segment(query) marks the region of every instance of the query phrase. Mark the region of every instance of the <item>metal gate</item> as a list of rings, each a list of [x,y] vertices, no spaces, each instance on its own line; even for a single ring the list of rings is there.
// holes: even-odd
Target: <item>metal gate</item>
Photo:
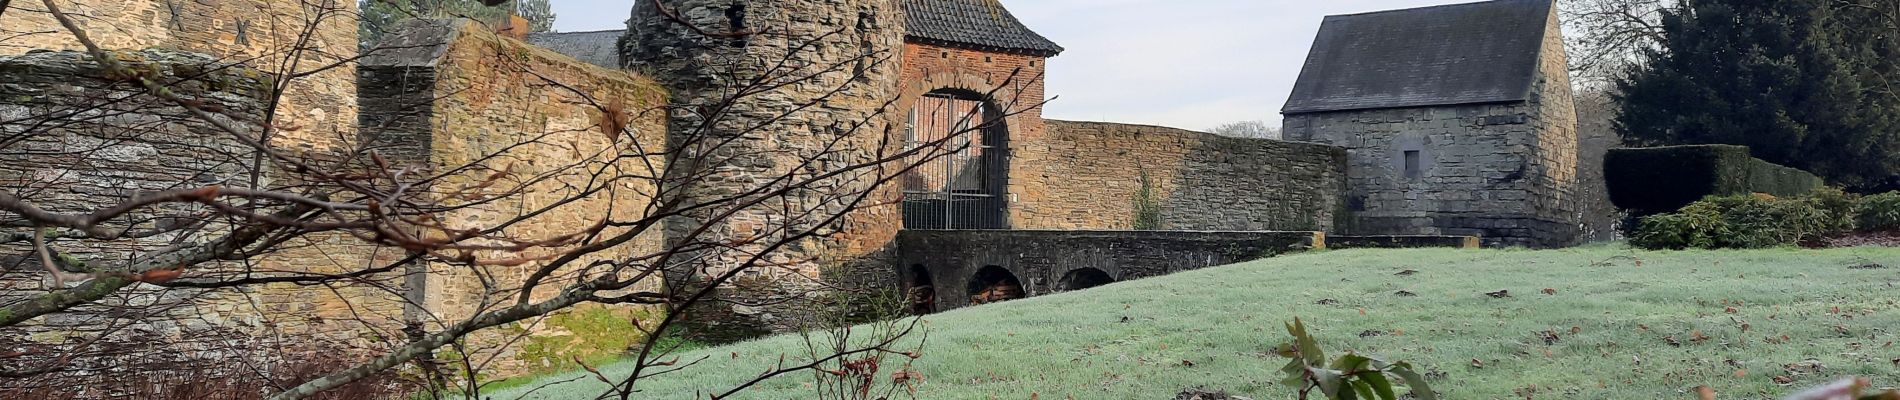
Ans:
[[[1006,229],[1007,128],[996,118],[999,114],[977,97],[938,93],[923,96],[911,112],[905,135],[907,148],[943,141],[947,155],[926,161],[904,177],[902,211],[905,229]]]

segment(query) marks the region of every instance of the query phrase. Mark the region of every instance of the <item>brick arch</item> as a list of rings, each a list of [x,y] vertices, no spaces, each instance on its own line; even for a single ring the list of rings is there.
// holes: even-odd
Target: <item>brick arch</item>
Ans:
[[[985,146],[995,146],[1000,152],[981,151],[982,160],[971,163],[949,162],[942,171],[934,171],[931,166],[923,167],[912,173],[921,176],[941,174],[949,170],[967,171],[960,166],[980,165],[973,170],[990,177],[979,180],[984,187],[980,191],[990,197],[956,195],[946,184],[942,194],[926,194],[913,202],[908,191],[896,197],[904,202],[900,210],[906,229],[1001,229],[1010,227],[1010,178],[1013,172],[1009,154],[1015,150],[1015,144],[1026,122],[1040,122],[1038,114],[1005,108],[1012,105],[1020,109],[1027,100],[1015,98],[1018,93],[1015,89],[998,85],[1008,77],[996,77],[980,71],[952,69],[907,76],[899,86],[899,98],[894,103],[893,126],[905,126],[904,118],[921,106],[938,107],[921,101],[929,94],[946,92],[960,99],[981,101],[990,114],[1003,114],[995,130],[983,130],[979,139]],[[892,143],[905,143],[906,130],[891,129]],[[942,182],[942,179],[920,178],[918,182]],[[930,215],[945,215],[941,219]]]
[[[1009,100],[1018,100],[1014,106],[1020,107],[1037,102],[1041,99],[1018,99],[1015,89],[1004,87],[999,89],[996,87],[1009,78],[1006,74],[1002,76],[967,70],[948,70],[928,72],[921,76],[908,79],[900,83],[900,96],[895,108],[901,112],[907,111],[914,107],[918,99],[930,92],[948,89],[985,93],[996,90],[987,100],[999,107]],[[1015,125],[1023,110],[1007,110],[1015,114],[1004,120],[1009,125]],[[1018,77],[1019,81],[1026,78]]]

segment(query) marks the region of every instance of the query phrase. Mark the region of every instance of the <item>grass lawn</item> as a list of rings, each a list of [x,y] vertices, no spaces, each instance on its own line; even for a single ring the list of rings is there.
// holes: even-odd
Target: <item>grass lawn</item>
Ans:
[[[926,378],[915,397],[924,399],[1168,399],[1185,387],[1205,387],[1264,400],[1291,398],[1291,388],[1277,386],[1275,370],[1285,362],[1266,353],[1287,338],[1281,323],[1302,316],[1331,355],[1346,349],[1417,363],[1447,399],[1628,399],[1693,398],[1692,387],[1710,384],[1725,399],[1772,398],[1848,375],[1868,376],[1878,385],[1899,385],[1900,295],[1900,248],[1801,250],[1637,252],[1618,247],[1600,246],[1565,250],[1354,250],[1308,253],[1114,284],[1093,289],[927,315],[928,345],[914,368]],[[756,374],[780,358],[805,353],[798,337],[781,337],[684,353],[683,359],[708,358],[684,373],[642,381],[648,399],[690,399],[696,392],[725,388]],[[810,399],[809,372],[770,381],[743,399]],[[592,398],[604,384],[569,373],[541,381],[572,380],[535,391],[528,398]],[[493,397],[508,400],[540,384],[530,384]],[[602,371],[623,378],[627,369],[608,365]],[[1788,364],[1815,362],[1823,367],[1815,372]],[[1508,289],[1511,298],[1492,298],[1484,293]],[[1879,269],[1848,268],[1871,263],[1893,266]],[[1793,379],[1792,387],[1776,383],[1780,375]]]

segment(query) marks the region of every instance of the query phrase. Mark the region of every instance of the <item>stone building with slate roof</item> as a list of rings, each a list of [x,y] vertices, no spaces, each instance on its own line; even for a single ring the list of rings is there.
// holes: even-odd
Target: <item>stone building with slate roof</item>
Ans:
[[[1418,234],[1482,236],[1488,245],[1554,247],[1572,244],[1577,238],[1581,205],[1577,123],[1559,22],[1552,0],[1498,0],[1485,2],[1326,17],[1283,114],[1286,138],[1341,146],[1348,150],[1347,218],[1339,230],[1351,234]]]

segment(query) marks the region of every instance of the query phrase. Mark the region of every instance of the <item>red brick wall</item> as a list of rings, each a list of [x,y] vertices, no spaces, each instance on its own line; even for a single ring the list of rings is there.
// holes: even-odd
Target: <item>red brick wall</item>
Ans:
[[[1018,210],[1020,203],[1046,197],[1048,192],[1039,173],[1023,167],[1050,160],[1041,106],[1045,98],[1043,76],[1046,66],[1044,57],[946,47],[907,42],[904,50],[895,117],[902,119],[924,94],[941,89],[961,89],[991,96],[992,106],[1009,116],[1005,121],[1009,131],[1010,170],[1008,191],[1011,227],[1017,227],[1024,222]]]

